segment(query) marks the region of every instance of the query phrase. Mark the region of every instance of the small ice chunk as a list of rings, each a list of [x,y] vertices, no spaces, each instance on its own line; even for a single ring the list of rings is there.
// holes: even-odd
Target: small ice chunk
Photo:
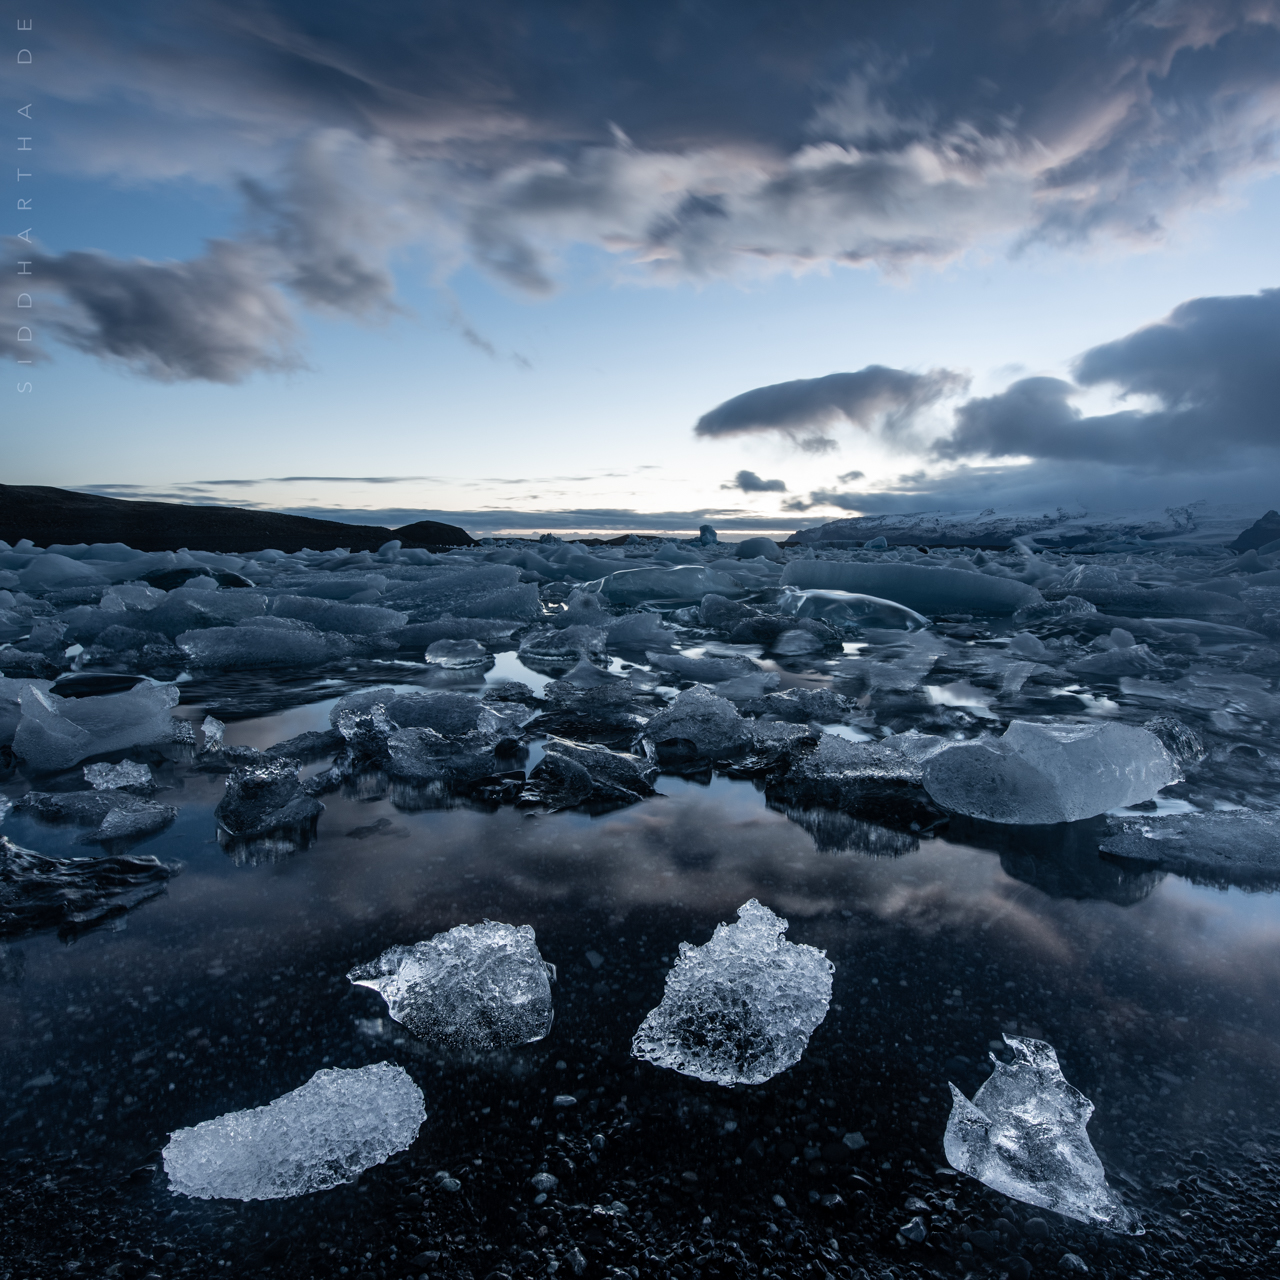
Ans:
[[[738,559],[749,559],[761,557],[774,562],[780,562],[784,560],[784,556],[777,543],[771,538],[761,536],[743,540],[733,549]]]
[[[307,1083],[263,1106],[228,1114],[173,1133],[162,1154],[172,1193],[204,1199],[266,1200],[324,1191],[350,1181],[413,1143],[425,1118],[423,1093],[402,1068],[384,1061],[357,1069],[326,1069],[318,1071]]]
[[[148,764],[125,760],[115,765],[101,762],[86,766],[83,770],[86,781],[96,790],[151,787],[152,781],[151,771]]]
[[[234,769],[228,778],[224,795],[214,812],[218,825],[218,839],[225,847],[249,844],[276,833],[281,833],[280,852],[287,845],[304,847],[309,843],[324,805],[301,790],[298,763],[288,759],[271,759]]]
[[[662,624],[661,615],[651,612],[637,612],[612,622],[607,628],[608,645],[612,648],[629,648],[645,650],[661,646],[669,648],[673,632]]]
[[[1095,1106],[1064,1079],[1054,1047],[1042,1041],[1007,1035],[1003,1037],[1014,1053],[1016,1061],[1009,1065],[991,1056],[995,1068],[970,1101],[951,1083],[953,1106],[944,1137],[944,1152],[952,1167],[1021,1202],[1050,1209],[1072,1219],[1131,1234],[1142,1234],[1144,1229],[1107,1184],[1104,1169],[1084,1130]]]
[[[177,818],[177,809],[172,806],[144,802],[135,806],[119,806],[111,810],[104,818],[98,829],[85,840],[100,843],[112,843],[118,841],[131,841],[155,834],[164,829]]]
[[[933,800],[951,811],[997,823],[1044,824],[1074,821],[1147,800],[1182,777],[1176,762],[1155,734],[1134,726],[1110,722],[1087,724],[1037,724],[1014,720],[1001,738],[988,738],[949,746],[924,763],[923,786]]]
[[[546,662],[574,664],[582,657],[603,661],[607,655],[607,638],[604,629],[583,624],[578,624],[559,629],[549,627],[533,630],[521,642],[517,653],[522,662],[530,658]]]
[[[203,751],[208,752],[216,752],[222,750],[225,724],[211,715],[206,715],[201,725],[201,729],[203,737]]]
[[[917,612],[893,601],[854,592],[832,589],[799,590],[790,586],[784,590],[777,607],[782,613],[797,617],[823,621],[834,627],[869,627],[878,629],[915,631],[929,627],[929,620]]]
[[[362,638],[315,630],[296,620],[275,617],[250,619],[239,625],[181,632],[175,642],[195,667],[226,670],[299,666],[312,668],[366,651],[358,642]]]
[[[761,669],[745,655],[733,655],[726,657],[707,657],[693,658],[680,653],[664,653],[655,651],[645,654],[654,669],[670,672],[682,678],[708,684],[727,681],[754,674]]]
[[[1023,626],[1030,624],[1056,622],[1064,618],[1094,613],[1098,610],[1093,603],[1078,596],[1068,595],[1059,600],[1036,602],[1022,607],[1015,611],[1013,617],[1014,625]]]
[[[1011,652],[1021,657],[1028,658],[1036,662],[1045,662],[1053,658],[1051,652],[1038,637],[1027,631],[1021,631],[1012,636],[1009,647]]]
[[[353,968],[347,975],[351,982],[377,990],[387,1003],[391,1016],[420,1038],[459,1047],[486,1049],[508,1047],[540,1040],[550,1031],[553,1015],[550,985],[556,971],[540,957],[533,928],[486,920],[478,925],[461,925],[412,946],[393,946],[375,961]]]
[[[717,696],[700,685],[695,685],[681,693],[669,707],[659,712],[646,723],[643,737],[657,747],[660,754],[670,759],[708,757],[735,752],[750,742],[752,722],[743,718],[729,700]]]
[[[619,570],[588,586],[588,590],[598,590],[609,601],[616,604],[637,605],[652,601],[683,602],[697,602],[710,592],[729,597],[744,594],[742,590],[731,576],[699,565],[685,564],[670,568],[649,567]]]
[[[494,664],[492,657],[481,643],[474,639],[440,639],[428,646],[425,653],[425,659],[427,663],[451,670],[472,669]]]
[[[823,951],[783,939],[789,924],[753,898],[739,908],[737,924],[718,924],[710,941],[700,947],[682,941],[678,960],[668,974],[662,1002],[647,1015],[632,1040],[632,1056],[692,1077],[725,1085],[762,1083],[799,1062],[813,1032],[826,1016],[831,998],[833,965]]]
[[[1141,676],[1166,670],[1166,663],[1145,644],[1123,644],[1114,643],[1111,647],[1088,655],[1068,664],[1070,671],[1086,675],[1116,678],[1124,676]]]

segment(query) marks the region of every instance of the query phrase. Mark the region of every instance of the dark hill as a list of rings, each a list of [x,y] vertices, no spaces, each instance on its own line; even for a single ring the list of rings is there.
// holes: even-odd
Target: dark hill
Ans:
[[[123,500],[48,487],[0,485],[0,538],[12,545],[24,538],[39,546],[121,542],[141,551],[188,550],[231,553],[273,549],[289,552],[347,547],[353,550],[375,550],[389,540],[399,539],[406,548],[468,546],[475,541],[460,527],[432,521],[420,521],[401,530],[220,506],[198,506],[149,501]]]

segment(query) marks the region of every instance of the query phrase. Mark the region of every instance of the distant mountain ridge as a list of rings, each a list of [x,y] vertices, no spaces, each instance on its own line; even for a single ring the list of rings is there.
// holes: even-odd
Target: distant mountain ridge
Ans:
[[[119,499],[43,486],[0,485],[0,538],[12,545],[25,538],[38,546],[67,545],[120,542],[144,552],[184,549],[237,554],[271,548],[290,553],[307,548],[321,551],[345,546],[354,551],[375,550],[388,541],[399,540],[407,549],[473,545],[475,541],[463,528],[428,520],[395,529],[238,508]]]

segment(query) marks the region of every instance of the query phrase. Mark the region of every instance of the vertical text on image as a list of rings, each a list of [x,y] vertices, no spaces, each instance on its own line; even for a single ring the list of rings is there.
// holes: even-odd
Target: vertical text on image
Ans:
[[[35,308],[31,292],[19,291],[15,305],[19,313],[15,321],[26,319],[20,312]],[[14,344],[30,343],[34,341],[33,325],[17,323]],[[18,48],[15,61],[19,67],[33,66],[34,56],[30,49]],[[17,152],[33,152],[33,136],[18,134],[17,139]],[[16,270],[17,276],[32,276],[33,260],[17,260]],[[33,179],[33,172],[23,170],[23,160],[20,155],[16,170],[17,184]],[[32,211],[33,198],[19,195],[16,202],[18,213]],[[19,33],[32,32],[34,25],[32,18],[18,18],[16,28]],[[34,358],[23,358],[20,353],[34,349],[15,345],[16,364],[30,366]],[[15,383],[18,394],[30,394],[33,389],[32,381],[23,380]],[[31,101],[17,108],[18,114],[30,122],[33,118]],[[32,241],[32,226],[16,232],[16,237],[30,245]]]

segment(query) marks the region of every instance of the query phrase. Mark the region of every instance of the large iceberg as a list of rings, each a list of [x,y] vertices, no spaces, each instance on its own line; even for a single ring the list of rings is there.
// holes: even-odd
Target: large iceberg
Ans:
[[[174,1132],[162,1154],[172,1193],[203,1199],[267,1200],[325,1191],[347,1182],[412,1145],[425,1118],[424,1095],[402,1067],[383,1062],[356,1069],[320,1069],[307,1083],[261,1107],[232,1113]]]
[[[1155,734],[1139,727],[1111,722],[1080,724],[1038,724],[1014,720],[1000,739],[989,738],[953,745],[927,759],[923,771],[923,786],[935,803],[951,811],[997,823],[1042,824],[1075,821],[1148,800],[1183,776],[1173,757]]]
[[[791,562],[782,572],[782,585],[805,589],[836,590],[887,599],[922,614],[934,615],[962,611],[974,613],[1010,614],[1043,598],[1037,589],[1019,581],[974,570],[945,567],[934,568],[898,562],[892,563],[833,562],[802,560]]]
[[[484,1049],[508,1047],[540,1040],[550,1031],[553,1015],[550,985],[556,969],[543,960],[536,946],[534,928],[486,920],[478,925],[461,925],[412,946],[393,946],[373,962],[355,967],[346,975],[354,984],[369,987],[384,997],[391,1015],[420,1038],[457,1047]]]
[[[833,966],[823,951],[783,939],[789,923],[752,898],[739,909],[736,924],[718,924],[710,941],[700,947],[682,941],[677,962],[668,974],[662,1002],[648,1014],[633,1037],[632,1056],[699,1079],[724,1085],[762,1083],[799,1062],[813,1032],[826,1016],[831,998]]]
[[[1054,1047],[1042,1041],[1007,1035],[1003,1037],[1014,1053],[1015,1061],[1009,1065],[992,1056],[994,1070],[970,1101],[951,1083],[953,1106],[944,1137],[945,1155],[952,1167],[1021,1202],[1049,1209],[1076,1220],[1138,1235],[1144,1229],[1107,1184],[1104,1169],[1085,1131],[1094,1109],[1092,1102],[1064,1079]]]

